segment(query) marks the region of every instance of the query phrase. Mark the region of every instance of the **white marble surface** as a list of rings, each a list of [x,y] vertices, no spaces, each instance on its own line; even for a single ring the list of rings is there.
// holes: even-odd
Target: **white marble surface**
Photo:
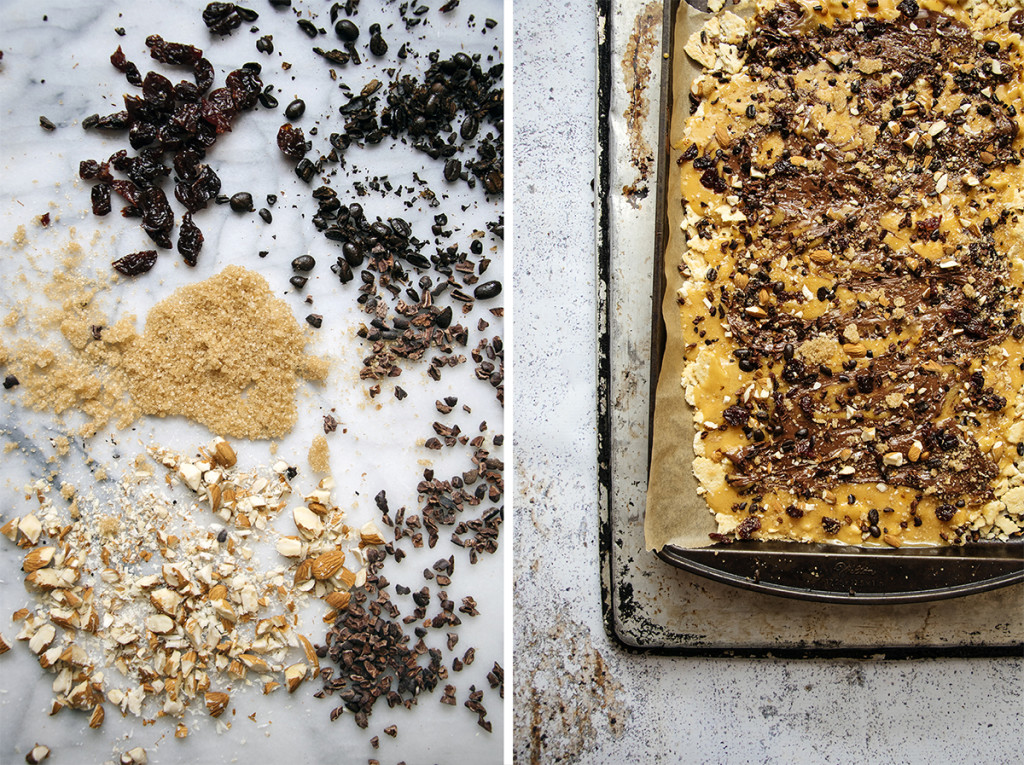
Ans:
[[[25,289],[13,278],[23,271],[34,284],[55,268],[57,255],[72,235],[86,247],[86,264],[102,271],[119,255],[153,246],[135,222],[114,213],[100,220],[89,213],[89,185],[77,179],[78,161],[87,158],[104,159],[127,141],[80,129],[83,116],[119,110],[121,93],[133,91],[107,59],[120,43],[143,72],[156,68],[143,43],[149,33],[201,46],[216,69],[216,88],[228,72],[249,60],[263,63],[263,82],[276,84],[279,109],[244,114],[209,153],[227,194],[250,190],[259,208],[268,192],[279,196],[272,225],[217,205],[195,215],[207,239],[197,268],[188,270],[174,251],[164,251],[152,272],[113,290],[103,301],[112,316],[144,312],[178,286],[205,278],[234,262],[261,272],[301,319],[313,310],[325,316],[311,349],[330,358],[332,369],[326,384],[299,386],[299,426],[278,444],[278,455],[304,468],[306,449],[321,425],[321,415],[334,407],[343,426],[328,438],[338,487],[334,496],[356,526],[379,516],[371,497],[384,487],[392,506],[416,507],[416,483],[427,464],[443,478],[468,469],[470,453],[457,450],[436,453],[421,448],[439,419],[475,435],[479,422],[487,421],[486,436],[503,432],[503,413],[490,386],[474,379],[472,362],[444,372],[440,384],[428,380],[425,363],[408,369],[398,380],[382,382],[382,395],[372,401],[357,375],[367,348],[354,334],[364,315],[354,309],[358,279],[343,288],[328,267],[341,251],[315,231],[308,220],[317,207],[273,142],[286,104],[297,96],[307,101],[302,128],[320,125],[319,147],[339,124],[336,108],[346,100],[311,46],[340,47],[333,33],[312,42],[295,27],[295,13],[256,0],[258,35],[245,24],[229,38],[211,38],[201,21],[200,1],[5,0],[0,8],[0,174],[0,315]],[[313,699],[314,681],[292,695],[261,696],[257,688],[237,689],[232,730],[219,735],[205,713],[185,718],[193,734],[179,742],[166,718],[146,727],[109,710],[101,730],[88,730],[85,715],[67,711],[49,718],[52,675],[41,670],[22,643],[0,658],[0,763],[18,763],[36,741],[51,746],[53,763],[105,762],[132,744],[146,747],[150,763],[307,762],[450,762],[458,758],[484,763],[501,760],[502,703],[484,678],[494,660],[503,662],[501,556],[484,556],[474,568],[443,532],[441,544],[383,569],[390,581],[420,588],[422,568],[454,550],[458,565],[449,594],[457,603],[469,593],[480,603],[481,618],[463,620],[457,652],[476,646],[477,662],[448,679],[458,686],[458,707],[439,705],[439,695],[423,695],[412,711],[375,706],[368,731],[358,730],[350,713],[330,724],[331,699]],[[374,194],[359,199],[370,218],[402,215],[425,240],[435,212],[446,211],[457,243],[468,248],[470,232],[495,219],[502,206],[476,190],[444,184],[440,165],[388,139],[379,146],[348,151],[348,171],[331,179],[343,201],[357,201],[350,182],[388,173],[393,183],[414,186],[413,171],[450,196],[437,211],[420,201],[409,211],[401,199]],[[500,61],[501,27],[482,34],[484,17],[502,19],[500,1],[469,3],[443,18],[433,4],[426,24],[406,34],[396,4],[363,3],[356,21],[361,26],[360,50],[368,43],[367,25],[380,21],[390,48],[383,65],[410,71],[427,65],[426,52],[479,52]],[[52,450],[47,439],[81,421],[29,413],[17,404],[18,395],[0,394],[0,429],[18,436],[23,449],[0,456],[0,512],[3,518],[28,511],[21,488],[44,470]],[[203,427],[177,419],[140,421],[129,433],[99,435],[84,446],[80,440],[59,467],[62,479],[89,485],[83,458],[88,453],[115,475],[151,440],[186,452],[212,438]],[[31,602],[21,580],[19,551],[0,539],[0,630],[10,635],[9,613]],[[470,330],[470,349],[484,336],[502,335],[502,322],[486,310],[503,302],[501,298],[478,306],[463,322]],[[291,259],[307,252],[319,261],[306,290],[298,294],[288,285]],[[462,704],[471,683],[482,689],[494,733],[484,733]],[[264,464],[271,458],[267,441],[237,444],[241,463]],[[356,91],[380,71],[368,66],[339,68],[339,77]],[[433,400],[454,394],[473,411],[440,417]],[[329,28],[328,3],[296,0],[294,10],[319,13],[318,25]],[[254,44],[260,34],[273,34],[274,55],[258,54]],[[488,235],[485,246],[496,246],[490,273],[502,273],[501,242]],[[316,613],[305,614],[311,638],[324,637]],[[22,250],[9,244],[18,226],[26,227],[28,242]],[[400,63],[395,54],[405,39],[419,55]],[[315,477],[306,469],[297,482],[299,491],[311,489]],[[59,125],[51,134],[38,127],[41,114]],[[34,219],[48,211],[54,224],[43,230]],[[393,398],[394,382],[409,391],[404,402]],[[389,723],[399,726],[395,740],[381,734]],[[492,326],[478,333],[477,319],[485,316]],[[467,31],[469,14],[476,13],[476,29]],[[369,747],[372,735],[380,736],[380,750]],[[397,597],[404,614],[412,608]]]
[[[692,659],[626,653],[607,637],[601,617],[596,426],[596,274],[593,201],[597,14],[592,0],[564,0],[557,3],[516,3],[515,266],[516,281],[515,440],[517,525],[514,600],[519,616],[514,624],[516,682],[514,749],[518,762],[633,763],[923,763],[982,762],[1009,765],[1020,762],[1024,661],[1007,659],[893,661]]]

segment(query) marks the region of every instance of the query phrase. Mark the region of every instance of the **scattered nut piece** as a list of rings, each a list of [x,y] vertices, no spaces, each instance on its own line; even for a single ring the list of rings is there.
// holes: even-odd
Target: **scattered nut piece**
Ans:
[[[284,674],[287,687],[289,693],[294,692],[299,686],[305,678],[307,671],[307,665],[301,662],[289,666],[284,670]]]
[[[311,572],[314,577],[319,580],[326,579],[332,576],[341,569],[345,560],[345,553],[340,550],[332,550],[317,557],[312,563]]]
[[[37,765],[47,759],[50,754],[50,750],[48,746],[36,744],[25,757],[25,761],[30,765]]]
[[[54,625],[45,622],[32,636],[29,640],[29,647],[32,652],[38,655],[47,649],[52,643],[56,636],[56,631]]]
[[[206,706],[209,713],[212,717],[219,717],[225,710],[229,701],[229,694],[221,692],[207,692],[204,697]]]

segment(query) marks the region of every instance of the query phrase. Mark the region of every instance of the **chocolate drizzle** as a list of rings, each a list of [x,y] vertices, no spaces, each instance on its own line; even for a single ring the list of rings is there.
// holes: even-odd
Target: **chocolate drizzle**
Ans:
[[[1004,51],[990,52],[964,25],[943,14],[918,9],[912,3],[892,22],[869,18],[827,26],[795,4],[780,4],[760,20],[745,46],[745,70],[756,83],[740,134],[683,155],[701,174],[700,183],[714,193],[735,195],[735,208],[747,218],[739,227],[746,245],[732,248],[738,279],[708,284],[707,302],[722,318],[739,348],[733,352],[742,370],[771,377],[774,393],[762,399],[736,391],[722,427],[743,429],[749,444],[726,454],[734,467],[727,480],[743,493],[759,495],[782,488],[807,499],[841,483],[878,483],[907,487],[948,500],[987,501],[999,468],[973,437],[980,411],[999,412],[1007,405],[971,366],[1012,332],[1019,333],[1021,288],[1011,283],[1009,263],[997,243],[1008,216],[988,218],[954,238],[944,233],[942,216],[924,217],[925,201],[965,184],[976,185],[1021,160],[1012,149],[1018,131],[1015,106],[999,101],[994,88],[1017,75]],[[846,107],[869,142],[855,150],[806,117],[812,109],[837,109],[834,98],[798,83],[806,73],[850,89]],[[790,264],[810,257],[831,284],[810,295],[771,278],[771,270],[784,256]],[[836,370],[802,356],[793,349],[819,337],[844,345],[850,358]],[[881,218],[895,210],[905,213],[899,229],[917,248],[891,248]],[[803,318],[779,307],[786,302],[815,307],[815,318]],[[885,351],[872,355],[859,341],[889,339]],[[769,158],[762,151],[769,137],[784,148]],[[949,94],[955,94],[959,107],[943,112]],[[983,219],[976,208],[964,217]]]

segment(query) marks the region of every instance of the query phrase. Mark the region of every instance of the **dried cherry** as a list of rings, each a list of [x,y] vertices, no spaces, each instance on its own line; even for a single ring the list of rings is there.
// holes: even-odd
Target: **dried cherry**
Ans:
[[[161,188],[153,186],[141,190],[138,205],[142,215],[142,226],[153,241],[163,248],[171,248],[170,233],[173,227],[174,221],[173,213],[168,203],[166,196]]]
[[[92,187],[91,194],[92,210],[95,215],[100,216],[105,216],[111,212],[110,184],[102,182]]]
[[[179,43],[167,42],[159,35],[150,35],[145,41],[150,50],[151,57],[159,62],[170,65],[190,66],[202,58],[202,50],[193,46]]]
[[[227,35],[239,27],[244,19],[238,12],[238,8],[234,3],[212,2],[207,5],[202,14],[203,21],[211,32],[221,35]]]
[[[140,72],[137,67],[133,62],[127,60],[120,45],[115,52],[110,58],[112,65],[121,72],[125,74],[127,80],[131,85],[140,86],[143,81]]]
[[[191,213],[185,213],[182,219],[177,245],[178,251],[188,266],[195,266],[204,241],[204,237],[201,231],[193,222]]]
[[[302,129],[287,123],[282,125],[279,129],[277,137],[277,144],[281,151],[287,156],[300,159],[306,155],[310,148],[310,144],[305,141],[305,137]]]
[[[150,270],[156,262],[157,256],[157,252],[153,250],[139,251],[141,252],[130,253],[117,260],[113,261],[112,266],[118,272],[127,276],[137,276]]]

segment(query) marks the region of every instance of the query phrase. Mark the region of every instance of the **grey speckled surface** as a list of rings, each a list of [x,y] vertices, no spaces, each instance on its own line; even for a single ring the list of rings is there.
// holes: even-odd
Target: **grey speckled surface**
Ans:
[[[626,654],[608,639],[603,627],[600,602],[596,449],[596,287],[593,202],[596,15],[592,1],[572,0],[565,2],[518,2],[515,9],[516,295],[515,438],[517,501],[515,586],[515,755],[519,763],[767,762],[1019,763],[1024,742],[1020,729],[1024,667],[1021,660],[928,660],[907,662],[690,659]]]

